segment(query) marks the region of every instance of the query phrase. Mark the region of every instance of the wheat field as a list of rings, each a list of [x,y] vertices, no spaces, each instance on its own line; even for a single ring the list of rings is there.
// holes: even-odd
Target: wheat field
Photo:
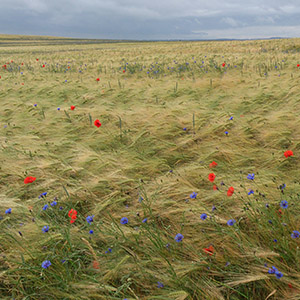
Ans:
[[[1,143],[0,154],[0,299],[48,300],[57,299],[156,299],[173,300],[196,299],[218,300],[300,299],[299,251],[300,209],[299,201],[300,99],[300,39],[272,40],[180,42],[115,42],[11,36],[0,35],[0,139]],[[102,126],[94,126],[97,119]]]

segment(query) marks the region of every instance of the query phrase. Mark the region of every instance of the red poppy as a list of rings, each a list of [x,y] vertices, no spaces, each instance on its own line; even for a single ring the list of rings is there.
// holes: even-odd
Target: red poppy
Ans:
[[[289,150],[288,150],[284,152],[284,156],[287,158],[288,157],[293,156],[293,151]]]
[[[0,78],[1,80],[1,75]]]
[[[101,123],[98,119],[94,121],[94,125],[98,127],[98,129],[101,125]]]
[[[77,211],[73,209],[71,209],[68,214],[69,218],[70,217],[73,215],[77,215]]]
[[[280,208],[277,212],[278,216],[281,217],[281,216],[283,213],[283,212]]]
[[[300,67],[300,64],[297,64],[297,67]]]
[[[223,62],[222,67],[225,67],[226,64],[224,63]]]
[[[45,66],[43,63],[42,67],[44,68]]]
[[[100,81],[100,78],[97,78],[96,81]]]
[[[213,182],[215,179],[216,175],[214,173],[210,173],[208,176],[209,181]]]
[[[125,70],[123,70],[123,73],[125,73]]]
[[[232,196],[234,192],[234,188],[232,187],[230,187],[227,192],[227,196]]]
[[[76,107],[72,105],[70,108],[72,109],[70,110],[74,110],[75,108]]]
[[[218,190],[218,188],[215,184],[213,187],[213,190]]]
[[[214,161],[208,165],[210,166],[208,167],[212,168],[217,166],[218,164]]]
[[[11,60],[11,63],[13,63],[13,60]]]
[[[95,260],[93,262],[93,268],[95,269],[99,269],[99,262]]]
[[[28,176],[30,177],[26,177],[24,180],[25,185],[26,184],[31,183],[36,180],[36,177]]]
[[[21,83],[21,85],[24,85],[24,83]]]
[[[39,59],[36,59],[36,61],[39,61]]]
[[[292,289],[293,287],[291,283],[288,283],[288,287]]]
[[[74,210],[72,208],[69,212],[69,217],[71,217],[70,223],[72,223],[70,224],[74,223],[77,218],[77,211]],[[74,211],[72,212],[71,213],[72,210]]]
[[[24,65],[24,63],[21,63],[21,65]]]
[[[202,249],[206,252],[205,253],[209,254],[210,256],[213,255],[214,249],[212,245],[211,245],[207,248]]]

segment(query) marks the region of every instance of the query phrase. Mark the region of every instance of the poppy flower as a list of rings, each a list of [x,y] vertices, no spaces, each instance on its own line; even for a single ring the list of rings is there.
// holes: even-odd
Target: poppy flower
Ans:
[[[288,150],[284,152],[284,156],[287,158],[288,157],[293,156],[293,151],[289,150]]]
[[[39,59],[36,59],[36,61],[39,61]]]
[[[213,187],[213,190],[218,190],[218,188],[215,184]]]
[[[278,216],[281,217],[281,216],[283,213],[283,212],[280,208],[277,212]]]
[[[125,73],[125,70],[123,70],[123,73]]]
[[[42,67],[44,68],[45,66],[43,63]]]
[[[77,216],[76,215],[72,215],[71,218],[70,222],[71,224],[75,222],[77,218]]]
[[[93,268],[95,269],[99,269],[99,262],[95,260],[94,262],[93,260]]]
[[[98,119],[94,121],[94,125],[98,127],[98,129],[101,125],[101,123]]]
[[[28,176],[30,177],[26,177],[24,180],[25,185],[26,184],[31,183],[36,180],[36,177]]]
[[[74,110],[75,108],[76,107],[72,105],[70,108],[72,109],[70,110]]]
[[[100,81],[100,78],[97,78],[96,81]]]
[[[226,64],[224,63],[223,62],[222,67],[225,67]]]
[[[232,187],[230,187],[227,192],[227,196],[232,196],[234,192],[234,188]]]
[[[215,179],[216,175],[214,173],[210,173],[208,176],[209,181],[213,182]]]
[[[73,209],[71,209],[68,214],[69,217],[71,217],[71,215],[77,215],[77,211]]]
[[[208,165],[210,166],[208,167],[212,168],[217,166],[218,164],[214,161]]]
[[[300,67],[300,64],[297,64],[297,67]]]
[[[214,249],[212,245],[211,245],[207,248],[202,249],[206,252],[205,253],[209,254],[211,257],[213,255]]]

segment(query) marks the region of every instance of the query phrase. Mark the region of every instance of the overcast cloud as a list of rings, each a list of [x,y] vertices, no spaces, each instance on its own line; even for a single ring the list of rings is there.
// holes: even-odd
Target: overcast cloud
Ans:
[[[228,38],[257,38],[280,37],[300,37],[300,0],[205,0],[105,0],[0,0],[0,33],[15,34],[48,35],[56,36],[88,38],[127,39],[205,39]]]

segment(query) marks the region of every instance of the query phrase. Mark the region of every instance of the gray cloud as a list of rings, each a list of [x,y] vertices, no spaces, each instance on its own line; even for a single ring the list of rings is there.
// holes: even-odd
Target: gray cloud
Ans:
[[[289,37],[300,37],[300,8],[298,0],[270,0],[250,0],[246,1],[236,0],[212,0],[208,1],[190,0],[154,0],[150,1],[140,0],[26,0],[0,0],[0,33],[18,34],[50,35],[75,37],[123,39],[189,39],[206,38],[210,39],[219,38],[260,38],[276,36]]]

